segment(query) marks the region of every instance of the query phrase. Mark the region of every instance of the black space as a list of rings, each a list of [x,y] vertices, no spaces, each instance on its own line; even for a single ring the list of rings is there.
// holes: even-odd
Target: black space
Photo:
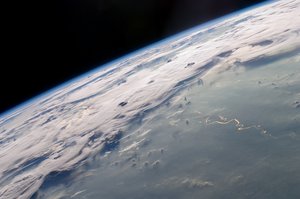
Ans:
[[[0,70],[1,80],[0,113],[18,104],[27,100],[34,96],[98,66],[132,51],[186,29],[223,15],[262,1],[260,0],[70,0],[18,1],[11,0],[7,5],[2,5],[3,14],[1,26],[2,40],[1,66]]]

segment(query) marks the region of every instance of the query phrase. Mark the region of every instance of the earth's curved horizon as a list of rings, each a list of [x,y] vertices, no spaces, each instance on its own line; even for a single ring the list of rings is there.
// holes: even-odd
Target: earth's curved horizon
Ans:
[[[300,75],[300,0],[295,0],[271,1],[193,29],[123,57],[52,90],[0,116],[0,198],[164,198],[286,198],[299,198],[300,170]]]

